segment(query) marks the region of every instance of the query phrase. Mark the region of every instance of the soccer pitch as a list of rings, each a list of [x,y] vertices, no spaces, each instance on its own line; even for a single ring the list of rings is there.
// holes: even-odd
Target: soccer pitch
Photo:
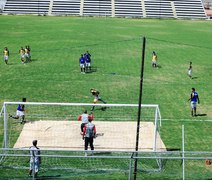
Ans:
[[[211,63],[212,47],[211,43],[212,35],[212,23],[208,21],[140,19],[70,17],[14,16],[0,16],[0,34],[1,38],[0,45],[1,49],[8,47],[10,52],[9,65],[4,65],[3,57],[0,65],[1,77],[0,81],[1,103],[5,101],[21,101],[22,97],[26,97],[29,102],[70,102],[91,103],[93,99],[89,91],[91,87],[100,90],[102,98],[109,103],[125,103],[134,104],[138,103],[142,41],[143,36],[147,38],[145,58],[143,93],[142,104],[159,104],[162,118],[161,136],[166,147],[170,149],[181,149],[181,125],[185,126],[185,151],[212,151],[212,141],[210,132],[212,128],[212,101],[211,97],[212,81],[211,75],[212,69]],[[91,54],[92,64],[94,72],[86,74],[80,74],[79,59],[80,55],[88,50]],[[200,102],[197,108],[198,117],[190,117],[190,106],[188,100],[193,86],[199,94]],[[26,65],[22,64],[18,52],[21,47],[31,46],[32,61]],[[159,68],[155,69],[151,68],[151,57],[152,51],[157,51]],[[13,133],[14,144],[21,131],[22,127],[19,123]],[[193,64],[193,80],[186,75],[190,60]],[[3,121],[0,125],[0,141],[3,141]]]

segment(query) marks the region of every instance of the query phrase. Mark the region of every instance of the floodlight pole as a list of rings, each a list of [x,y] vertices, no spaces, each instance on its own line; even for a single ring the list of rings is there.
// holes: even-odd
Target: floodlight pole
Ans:
[[[141,112],[142,97],[143,81],[144,67],[145,51],[146,38],[144,36],[143,39],[142,54],[141,61],[142,59],[141,64],[140,82],[139,95],[138,112],[137,125],[136,140],[136,144],[135,151],[138,151],[139,141],[140,126]],[[136,180],[137,172],[137,158],[135,159],[134,170],[134,180]],[[136,156],[139,154],[135,153],[135,157]]]

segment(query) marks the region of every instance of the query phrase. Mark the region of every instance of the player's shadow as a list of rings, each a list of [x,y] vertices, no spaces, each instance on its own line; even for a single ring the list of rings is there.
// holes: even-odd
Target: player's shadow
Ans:
[[[180,151],[182,149],[178,148],[166,148],[167,151]]]
[[[38,61],[38,59],[31,59],[30,61],[32,62],[33,61]]]
[[[34,179],[39,180],[45,180],[50,179],[61,178],[61,175],[55,175],[53,176],[39,176],[36,178]]]
[[[198,114],[195,116],[207,116],[207,114]]]
[[[197,79],[199,77],[192,77],[192,79]]]
[[[97,67],[93,66],[91,66],[91,69],[86,71],[86,74],[97,72]]]
[[[156,68],[160,68],[159,69],[163,67],[161,65],[157,65]]]
[[[96,110],[105,111],[110,107],[99,107],[101,108],[96,108]]]

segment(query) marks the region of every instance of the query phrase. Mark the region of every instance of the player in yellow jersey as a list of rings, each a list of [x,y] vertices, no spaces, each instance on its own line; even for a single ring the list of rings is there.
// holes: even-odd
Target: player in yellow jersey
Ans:
[[[95,104],[99,102],[97,101],[100,101],[105,104],[107,103],[100,97],[100,92],[97,90],[93,88],[92,89],[91,87],[90,92],[94,97],[93,103]],[[107,108],[103,107],[102,106],[101,110],[105,110]],[[95,107],[94,105],[91,109],[91,111],[93,111]]]
[[[21,61],[24,65],[25,61],[25,51],[23,47],[21,47],[21,49],[19,51],[21,59]]]
[[[30,53],[29,46],[26,46],[24,50],[25,50],[25,62],[29,62],[30,60]]]
[[[7,63],[8,65],[9,55],[9,51],[7,47],[5,47],[3,51],[3,57],[6,65]]]
[[[152,56],[152,67],[156,68],[157,66],[157,55],[155,51],[153,51]]]

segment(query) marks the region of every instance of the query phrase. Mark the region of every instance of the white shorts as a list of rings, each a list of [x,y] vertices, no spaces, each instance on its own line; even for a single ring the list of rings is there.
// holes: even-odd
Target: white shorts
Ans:
[[[86,66],[84,64],[80,64],[80,67],[83,68]]]
[[[29,56],[29,54],[27,53],[25,53],[25,57],[28,58]]]
[[[10,56],[4,56],[4,60],[7,61],[8,61],[9,57]]]
[[[192,74],[192,70],[188,70],[188,75],[191,76]]]
[[[197,102],[191,101],[191,105],[190,103],[191,107],[191,109],[192,109],[196,108]]]
[[[86,67],[90,67],[91,65],[91,63],[86,63]]]
[[[152,60],[152,65],[155,65],[157,61],[156,60]]]
[[[16,112],[16,116],[20,117],[24,116],[24,112],[22,111],[17,110]]]

